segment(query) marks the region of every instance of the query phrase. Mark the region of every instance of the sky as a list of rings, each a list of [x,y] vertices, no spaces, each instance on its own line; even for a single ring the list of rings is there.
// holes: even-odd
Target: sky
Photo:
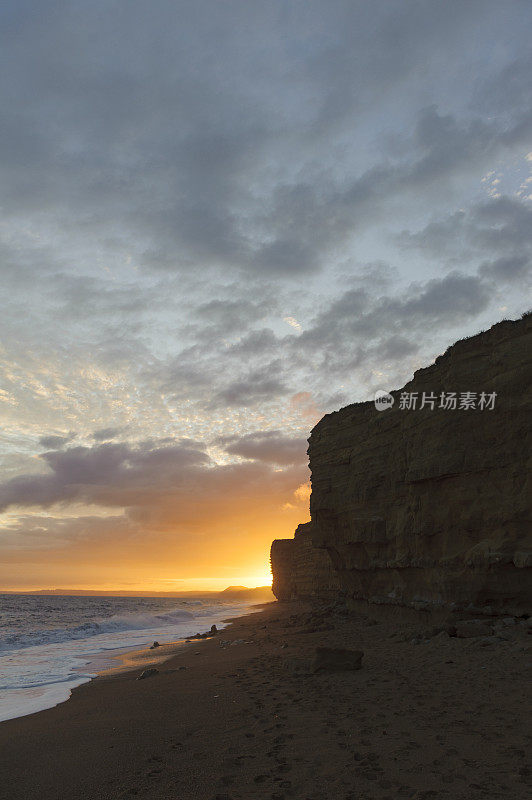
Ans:
[[[0,151],[0,589],[72,588],[190,590],[268,583],[270,540],[290,536],[298,523],[308,520],[309,474],[305,443],[313,426],[327,412],[402,385],[456,340],[529,310],[532,237],[532,6],[528,0],[289,0],[181,0],[5,1],[0,11],[2,139]]]

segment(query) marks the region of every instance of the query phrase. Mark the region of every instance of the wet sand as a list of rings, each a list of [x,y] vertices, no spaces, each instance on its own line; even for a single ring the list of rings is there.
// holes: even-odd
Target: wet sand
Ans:
[[[525,621],[498,626],[495,636],[458,639],[424,625],[417,617],[404,621],[374,618],[372,611],[347,617],[330,611],[310,615],[309,606],[299,603],[271,604],[259,613],[240,618],[214,638],[175,648],[175,652],[144,651],[123,669],[113,670],[74,690],[71,700],[47,711],[0,724],[0,798],[7,800],[112,800],[127,798],[158,800],[369,800],[423,799],[474,800],[487,798],[524,799],[530,792],[528,713],[525,677],[531,654]],[[360,671],[314,674],[309,667],[316,645],[348,647],[365,651]],[[153,658],[169,657],[157,664],[158,673],[144,680],[136,680]]]

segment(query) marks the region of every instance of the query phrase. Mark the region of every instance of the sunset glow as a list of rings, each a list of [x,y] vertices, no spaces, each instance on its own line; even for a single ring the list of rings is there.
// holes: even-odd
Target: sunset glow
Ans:
[[[4,83],[0,247],[2,311],[0,318],[0,590],[64,587],[127,587],[158,591],[169,585],[202,589],[269,582],[268,555],[272,538],[292,536],[295,526],[309,519],[308,435],[323,415],[404,384],[420,366],[428,365],[454,341],[488,327],[502,316],[517,317],[529,306],[531,143],[524,102],[531,78],[528,61],[529,33],[501,3],[480,14],[475,3],[440,3],[328,4],[229,3],[163,3],[157,13],[143,3],[45,5],[7,2],[4,53],[11,77]],[[501,41],[496,53],[482,53],[481,42]]]

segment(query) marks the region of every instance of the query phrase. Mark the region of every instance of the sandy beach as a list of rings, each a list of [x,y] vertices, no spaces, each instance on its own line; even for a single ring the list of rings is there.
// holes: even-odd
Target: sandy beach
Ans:
[[[527,705],[523,687],[530,648],[525,620],[497,622],[494,635],[459,639],[413,615],[407,619],[380,618],[374,610],[347,616],[337,609],[314,609],[302,603],[270,603],[259,612],[238,619],[212,639],[137,655],[122,669],[108,672],[75,690],[70,700],[52,709],[0,724],[1,798],[7,800],[116,800],[123,797],[156,800],[252,800],[292,798],[299,800],[394,800],[398,798],[468,800],[499,798],[518,800],[529,796]],[[358,671],[313,673],[310,667],[316,646],[357,648],[365,653]],[[136,680],[156,656],[158,672],[145,680]]]

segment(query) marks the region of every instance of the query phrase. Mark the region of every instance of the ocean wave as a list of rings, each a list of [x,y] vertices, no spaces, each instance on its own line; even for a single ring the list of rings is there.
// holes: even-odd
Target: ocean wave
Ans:
[[[90,638],[99,635],[117,632],[140,631],[149,629],[166,628],[213,613],[215,607],[211,606],[207,609],[203,606],[202,613],[188,611],[181,608],[155,614],[138,614],[116,615],[108,618],[90,622],[86,622],[70,628],[44,629],[8,634],[0,638],[0,652],[48,644],[54,644]]]

